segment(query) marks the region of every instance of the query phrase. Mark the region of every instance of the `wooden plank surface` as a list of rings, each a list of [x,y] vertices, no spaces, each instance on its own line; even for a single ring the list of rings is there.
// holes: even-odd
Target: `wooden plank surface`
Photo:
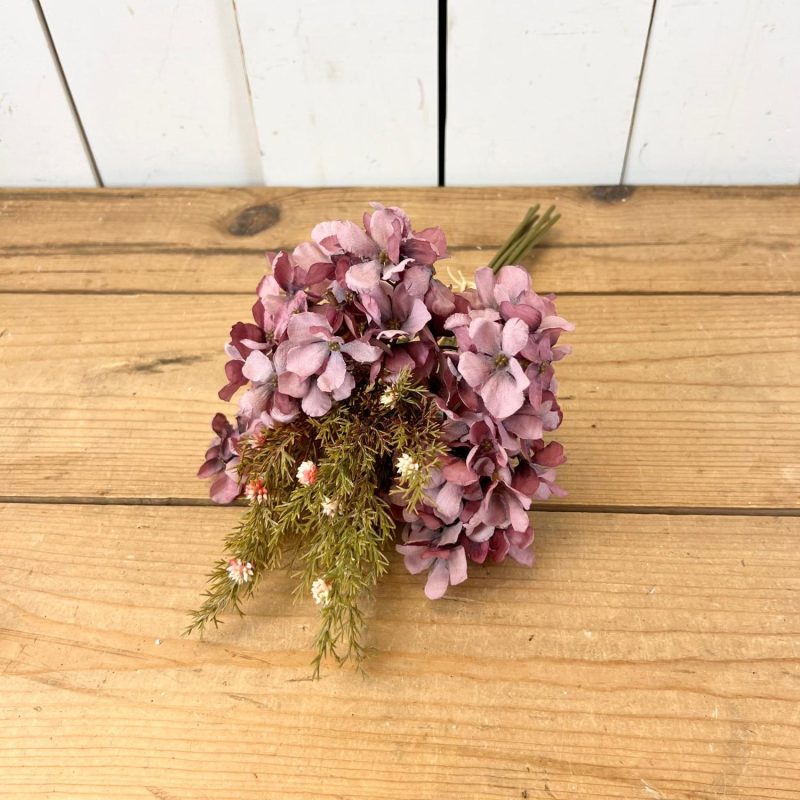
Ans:
[[[257,139],[232,3],[215,0],[162,0],[156,3],[151,0],[83,0],[73,3],[42,0],[42,7],[104,184],[108,186],[177,185],[257,185],[263,183]]]
[[[389,185],[436,185],[438,174],[438,61],[437,4],[422,0],[390,4],[361,0],[305,0],[300,3],[265,3],[260,0],[236,0],[235,5],[259,138],[264,180],[269,185],[334,186],[382,183]]]
[[[796,297],[624,297],[591,295],[563,297],[558,310],[578,326],[565,340],[575,346],[574,354],[558,366],[558,374],[566,422],[559,433],[572,463],[562,472],[571,505],[797,508],[797,442],[800,437],[800,362],[794,356],[800,346],[800,300]],[[225,360],[222,348],[232,323],[249,315],[251,299],[237,295],[28,295],[0,294],[0,317],[3,321],[0,412],[11,424],[0,427],[0,468],[5,475],[0,496],[203,498],[206,487],[193,477],[210,434],[208,422],[216,409],[236,410],[216,399]],[[766,326],[749,321],[768,318]]]
[[[797,519],[548,513],[537,516],[537,566],[532,570],[505,565],[479,569],[444,602],[425,601],[421,578],[408,575],[397,558],[380,588],[368,635],[372,653],[366,680],[347,670],[328,669],[319,683],[309,683],[309,644],[317,615],[313,603],[288,603],[289,580],[281,573],[265,585],[243,621],[232,619],[204,641],[178,638],[223,531],[237,516],[231,509],[54,506],[16,504],[0,506],[1,593],[0,614],[0,797],[223,799],[232,798],[503,799],[635,798],[792,800],[800,783],[800,566],[797,550]]]
[[[657,188],[536,188],[520,189],[363,189],[143,190],[74,193],[68,192],[0,191],[0,288],[7,290],[40,291],[250,291],[264,267],[263,250],[291,246],[307,238],[315,222],[325,218],[358,218],[371,199],[404,205],[420,227],[437,224],[444,226],[454,254],[448,265],[467,272],[486,263],[528,205],[556,203],[564,216],[533,260],[535,285],[542,291],[575,292],[796,292],[800,284],[800,245],[797,240],[800,194],[796,187],[757,190]]]
[[[554,3],[543,0],[507,0],[496,4],[477,0],[450,0],[448,7],[447,75],[446,184],[452,185],[616,183],[620,181],[650,19],[653,0],[575,0],[569,3]]]
[[[0,798],[251,800],[298,798],[525,799],[794,800],[800,780],[800,561],[797,554],[800,417],[798,190],[408,190],[250,190],[246,191],[0,192],[0,476],[0,721]],[[178,638],[236,509],[210,507],[194,474],[215,409],[227,327],[247,313],[265,247],[293,244],[323,217],[354,216],[375,197],[405,204],[421,226],[442,222],[466,271],[482,263],[529,202],[557,197],[566,217],[560,231],[532,264],[538,288],[565,291],[558,308],[579,327],[568,339],[576,351],[559,369],[569,461],[561,473],[570,498],[535,512],[537,564],[531,571],[508,564],[479,569],[446,600],[431,604],[396,557],[371,612],[369,676],[329,668],[319,683],[307,682],[316,609],[289,601],[290,578],[282,572],[265,584],[244,620],[232,620],[204,642]]]
[[[800,75],[800,49],[796,46],[800,25],[800,4],[792,0],[705,0],[699,3],[682,0],[659,0],[655,5],[653,23],[640,87],[624,180],[631,183],[796,184],[800,178],[800,103],[797,98]]]
[[[38,18],[35,4],[29,0],[5,0],[0,6],[0,139],[0,186],[60,185],[65,186],[94,186],[95,182],[89,161],[45,34]]]

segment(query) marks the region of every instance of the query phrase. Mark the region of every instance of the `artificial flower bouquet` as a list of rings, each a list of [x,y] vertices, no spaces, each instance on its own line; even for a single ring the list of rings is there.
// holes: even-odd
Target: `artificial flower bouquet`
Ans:
[[[361,226],[351,221],[322,221],[293,252],[267,253],[270,271],[259,283],[252,321],[232,326],[221,399],[228,401],[241,388],[235,424],[219,412],[211,422],[215,436],[198,475],[211,479],[210,493],[214,502],[229,503],[243,495],[247,502],[240,525],[225,540],[226,555],[214,565],[206,598],[187,630],[201,629],[228,608],[238,611],[267,573],[289,558],[299,578],[296,592],[313,598],[320,608],[321,624],[315,643],[315,675],[324,657],[363,659],[364,601],[388,565],[387,550],[396,546],[411,573],[427,573],[425,595],[434,600],[467,578],[468,563],[500,562],[508,556],[525,565],[532,564],[531,502],[563,494],[554,481],[556,469],[565,459],[562,445],[544,438],[562,423],[553,365],[570,351],[557,340],[574,326],[556,314],[553,296],[537,295],[519,261],[558,219],[551,208],[542,216],[534,206],[488,266],[475,272],[474,287],[446,285],[437,278],[434,264],[448,256],[445,235],[438,226],[416,231],[402,209],[373,203]]]

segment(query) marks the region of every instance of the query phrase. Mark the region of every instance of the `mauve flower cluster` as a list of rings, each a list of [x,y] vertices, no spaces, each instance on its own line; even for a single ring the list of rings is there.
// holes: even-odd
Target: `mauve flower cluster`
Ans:
[[[523,564],[531,564],[533,532],[528,515],[532,500],[564,494],[555,484],[555,468],[565,460],[562,445],[543,438],[562,423],[552,364],[568,354],[568,348],[557,344],[560,334],[574,327],[555,313],[553,297],[536,295],[525,270],[516,266],[477,270],[474,289],[456,293],[436,279],[433,264],[447,255],[445,236],[439,227],[415,232],[403,209],[373,204],[374,210],[364,215],[363,228],[351,221],[327,221],[315,226],[310,242],[299,245],[292,253],[267,254],[272,270],[259,284],[252,323],[237,322],[231,330],[222,399],[229,400],[240,387],[248,386],[240,398],[235,428],[219,413],[212,422],[215,437],[199,475],[214,478],[210,494],[216,502],[230,502],[241,493],[249,478],[238,474],[238,441],[264,428],[290,424],[301,416],[320,417],[356,391],[379,380],[389,386],[404,369],[430,391],[442,413],[442,433],[450,449],[427,486],[425,502],[414,509],[400,506],[396,491],[386,497],[407,524],[399,550],[412,574],[428,570],[427,597],[441,598],[448,586],[466,580],[468,559],[478,563],[510,557]]]

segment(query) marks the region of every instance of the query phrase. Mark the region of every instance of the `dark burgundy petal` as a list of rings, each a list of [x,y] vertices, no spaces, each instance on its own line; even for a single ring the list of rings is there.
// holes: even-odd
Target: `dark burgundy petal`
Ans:
[[[325,262],[321,262],[310,265],[305,277],[305,282],[308,287],[313,285],[332,278],[334,273],[334,269],[333,264]]]
[[[535,463],[549,467],[556,467],[565,462],[564,447],[558,442],[553,441],[535,454],[534,459]]]
[[[513,489],[528,497],[532,497],[538,488],[539,484],[539,478],[533,469],[526,464],[522,464],[516,470],[512,482]]]
[[[294,276],[294,269],[290,262],[289,255],[285,252],[280,252],[273,263],[273,274],[276,280],[281,287],[288,292],[292,292],[294,288],[293,284]]]
[[[210,458],[203,463],[199,469],[197,475],[198,478],[208,478],[222,471],[224,467],[224,463],[217,458]]]
[[[242,374],[243,361],[231,360],[225,364],[225,371],[228,378],[228,384],[218,391],[218,396],[225,401],[229,401],[238,389],[249,381]]]
[[[433,264],[437,259],[438,255],[431,243],[421,238],[412,238],[406,240],[401,247],[401,255],[405,258],[410,258],[419,264],[429,266]]]

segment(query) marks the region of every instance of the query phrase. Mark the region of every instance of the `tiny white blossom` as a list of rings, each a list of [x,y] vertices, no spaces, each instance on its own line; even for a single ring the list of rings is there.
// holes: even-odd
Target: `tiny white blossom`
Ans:
[[[333,587],[323,578],[318,578],[313,583],[311,589],[311,593],[315,603],[322,606],[326,606],[330,599],[330,593]]]
[[[326,516],[331,517],[336,515],[338,511],[338,502],[329,498],[330,497],[325,496],[322,503],[321,507],[322,513]]]
[[[405,453],[399,457],[396,465],[396,469],[402,480],[407,480],[420,469],[420,465],[409,454]]]
[[[235,583],[239,584],[246,583],[252,578],[254,570],[251,562],[244,562],[240,559],[237,558],[229,560],[228,565],[226,569],[231,580]]]
[[[318,466],[312,461],[308,460],[301,463],[297,471],[297,479],[300,484],[306,486],[310,486],[317,481]]]
[[[380,398],[381,405],[388,407],[393,407],[397,401],[397,392],[396,387],[390,385],[385,389]]]

